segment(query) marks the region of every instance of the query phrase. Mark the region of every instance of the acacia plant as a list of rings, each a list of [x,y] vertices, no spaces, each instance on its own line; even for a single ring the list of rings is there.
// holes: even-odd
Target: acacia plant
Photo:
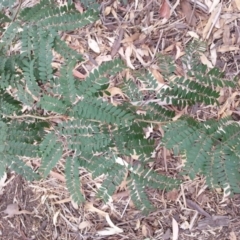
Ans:
[[[230,120],[214,121],[199,123],[192,119],[184,118],[172,123],[175,113],[160,105],[158,101],[165,102],[165,105],[175,105],[180,107],[198,103],[217,104],[219,95],[216,86],[236,87],[236,82],[224,80],[222,74],[215,69],[209,70],[198,62],[198,52],[202,50],[201,44],[194,42],[190,44],[182,61],[186,71],[186,77],[175,77],[175,63],[165,56],[160,56],[159,64],[167,83],[161,86],[147,70],[137,76],[138,85],[133,81],[123,81],[122,89],[128,98],[122,105],[113,106],[106,97],[111,78],[126,69],[125,64],[119,59],[104,63],[91,71],[84,81],[80,81],[73,76],[72,71],[78,62],[83,61],[84,57],[69,47],[61,38],[61,33],[83,27],[98,20],[98,10],[88,9],[81,15],[72,4],[58,8],[52,0],[44,0],[31,8],[17,9],[14,15],[5,14],[3,5],[1,10],[0,75],[0,144],[1,158],[0,177],[9,168],[22,175],[28,180],[32,180],[47,176],[60,160],[65,162],[66,185],[75,203],[83,202],[85,197],[80,190],[79,169],[81,167],[92,173],[93,179],[104,174],[105,178],[97,193],[105,202],[109,201],[121,182],[125,180],[135,205],[144,212],[151,210],[152,206],[145,192],[146,187],[169,190],[178,187],[180,180],[159,174],[151,168],[154,154],[154,139],[145,136],[144,129],[155,124],[164,125],[165,135],[161,142],[165,147],[177,149],[186,160],[185,170],[193,177],[199,173],[206,175],[209,186],[228,186],[231,191],[239,192],[239,142],[237,133],[240,129],[237,123]],[[53,50],[65,59],[57,75],[53,65]],[[34,170],[25,163],[32,159],[41,159],[41,166]]]

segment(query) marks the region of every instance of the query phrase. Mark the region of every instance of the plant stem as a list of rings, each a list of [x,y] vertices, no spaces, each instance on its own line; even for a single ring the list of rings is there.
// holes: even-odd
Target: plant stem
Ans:
[[[20,10],[23,0],[19,0],[19,4],[16,11],[14,16],[12,20],[12,22],[14,22]]]
[[[142,122],[156,124],[165,125],[163,124],[167,124],[171,121],[167,122],[162,122],[149,120],[137,119],[133,120],[137,122]]]
[[[13,119],[29,118],[31,118],[43,120],[48,120],[52,119],[61,118],[66,119],[66,116],[61,116],[63,115],[57,116],[52,116],[44,117],[32,115],[24,115],[14,116],[4,115],[4,117],[5,117]]]

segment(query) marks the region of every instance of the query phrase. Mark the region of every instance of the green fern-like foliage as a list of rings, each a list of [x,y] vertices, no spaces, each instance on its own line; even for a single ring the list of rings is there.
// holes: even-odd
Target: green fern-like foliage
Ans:
[[[32,170],[29,166],[25,165],[22,159],[27,157],[28,158],[35,158],[39,156],[39,150],[38,145],[34,144],[40,141],[45,134],[43,128],[47,126],[47,124],[43,122],[30,123],[30,124],[14,122],[9,123],[1,121],[0,124],[1,150],[0,148],[1,154],[1,161],[0,176],[3,176],[6,167],[8,167],[20,174],[25,176],[27,180],[39,179],[39,175]]]
[[[100,5],[95,1],[97,0],[82,0],[81,3],[83,6],[83,7],[87,8],[91,8],[96,10],[99,9]]]
[[[68,158],[65,165],[65,169],[66,185],[72,197],[72,200],[77,203],[84,202],[84,197],[81,192],[80,188],[79,173],[80,162],[77,159],[73,158]]]
[[[216,68],[209,69],[200,62],[200,54],[206,50],[203,43],[192,41],[185,50],[186,54],[181,59],[184,76],[177,76],[176,71],[177,66],[171,57],[160,55],[158,57],[159,67],[166,83],[158,84],[153,75],[148,71],[142,71],[137,73],[138,85],[132,82],[126,82],[126,87],[122,88],[134,105],[144,108],[151,109],[149,117],[148,113],[141,118],[148,121],[159,119],[158,115],[161,113],[165,116],[169,116],[170,119],[174,117],[171,112],[159,106],[174,105],[179,107],[190,106],[197,103],[203,103],[207,105],[218,105],[219,89],[223,87],[234,88],[238,85],[236,79],[231,80],[224,78],[224,74]],[[184,163],[183,174],[189,176],[193,179],[197,174],[203,174],[206,178],[207,183],[211,188],[220,187],[226,189],[226,194],[231,193],[239,193],[239,175],[239,156],[238,154],[239,142],[238,138],[239,124],[231,120],[223,120],[219,121],[213,120],[202,123],[190,118],[182,118],[175,122],[170,122],[164,126],[165,133],[161,145],[174,150],[175,155],[180,154]],[[170,120],[166,119],[167,120],[160,120],[166,122]]]
[[[238,153],[238,143],[237,138],[232,138],[224,131],[237,132],[238,125],[226,121],[220,123],[223,131],[218,130],[218,123],[192,124],[190,120],[171,123],[175,113],[167,108],[169,104],[180,106],[190,105],[199,102],[210,104],[215,104],[219,95],[216,87],[228,86],[233,88],[236,83],[223,80],[221,73],[216,70],[209,70],[205,67],[197,64],[197,57],[198,53],[196,45],[190,45],[182,62],[187,76],[176,76],[175,71],[175,63],[168,57],[159,64],[165,79],[165,84],[159,84],[151,73],[145,70],[136,73],[135,81],[123,81],[122,89],[128,100],[116,106],[110,103],[107,96],[111,78],[123,71],[127,66],[119,59],[104,63],[91,71],[84,81],[77,81],[71,72],[77,63],[85,59],[82,55],[72,50],[60,37],[60,31],[70,31],[94,22],[98,17],[98,12],[85,6],[86,10],[82,15],[76,10],[74,4],[61,7],[57,7],[52,0],[43,0],[35,6],[21,10],[19,14],[10,19],[2,13],[1,19],[5,19],[6,27],[1,35],[0,50],[1,57],[0,62],[0,150],[2,154],[0,176],[4,173],[6,167],[10,168],[30,180],[41,177],[46,177],[59,161],[66,161],[65,168],[66,185],[74,202],[79,203],[85,200],[79,176],[79,168],[82,167],[91,173],[93,178],[103,176],[103,182],[96,195],[106,202],[111,201],[111,196],[116,192],[123,181],[129,190],[135,205],[145,213],[152,209],[152,205],[149,200],[145,191],[145,187],[170,190],[179,186],[180,181],[176,179],[162,175],[151,169],[155,147],[155,142],[150,136],[145,136],[144,129],[155,124],[164,124],[171,122],[166,127],[166,133],[164,140],[168,148],[178,147],[182,155],[186,156],[186,170],[194,177],[197,173],[208,174],[207,182],[211,185],[227,186],[232,190],[237,191],[237,182],[229,174],[231,166],[236,168]],[[52,68],[53,56],[53,51],[59,53],[64,59],[59,72],[60,77],[55,75],[56,69]],[[33,158],[41,159],[41,165],[37,172],[25,164],[25,160]],[[193,153],[189,151],[189,146],[201,153],[191,158]],[[172,136],[177,133],[180,138],[179,142],[173,141]],[[209,152],[215,150],[210,157],[210,163],[203,160],[207,158]],[[232,162],[224,160],[231,156]],[[209,165],[213,170],[208,171]]]
[[[91,71],[84,81],[79,81],[74,78],[72,71],[78,62],[85,58],[70,48],[60,37],[60,31],[71,31],[93,22],[98,19],[97,6],[91,5],[89,1],[82,1],[85,11],[82,15],[76,10],[74,5],[58,7],[50,0],[43,0],[32,7],[21,10],[15,18],[9,19],[4,14],[0,17],[9,25],[2,33],[0,47],[1,58],[0,63],[1,82],[0,80],[1,122],[0,136],[2,157],[2,165],[8,167],[32,180],[39,177],[46,177],[59,161],[66,161],[65,170],[66,185],[74,202],[79,203],[84,201],[85,197],[80,188],[79,168],[83,167],[92,173],[93,178],[104,175],[104,180],[96,195],[107,203],[123,181],[127,181],[127,186],[137,207],[147,213],[152,207],[145,192],[145,187],[154,187],[164,189],[171,189],[178,186],[178,180],[160,175],[149,168],[149,162],[154,160],[151,157],[154,150],[154,140],[144,138],[143,128],[148,126],[148,121],[157,117],[159,121],[164,120],[170,120],[174,113],[157,105],[142,106],[140,110],[147,114],[143,115],[136,114],[140,107],[132,105],[127,102],[118,106],[111,105],[106,97],[111,78],[125,69],[125,64],[119,59],[104,63]],[[52,66],[53,58],[53,50],[61,55],[64,60],[59,72],[60,77],[55,76],[55,70]],[[41,158],[41,165],[36,173],[23,162],[30,158]],[[52,124],[51,118],[62,119],[56,124]],[[138,161],[138,168],[134,166],[133,161]],[[11,50],[13,46],[19,46],[13,51]],[[0,172],[1,176],[5,168],[3,167]]]
[[[166,81],[166,85],[161,87],[157,94],[157,98],[168,103],[176,106],[180,106],[193,105],[197,103],[203,103],[207,105],[211,105],[218,104],[219,93],[216,89],[217,86],[221,87],[226,86],[233,88],[236,86],[236,82],[230,81],[223,78],[223,74],[216,68],[209,70],[206,65],[204,65],[201,63],[199,58],[201,53],[205,51],[204,44],[198,41],[192,41],[187,47],[185,51],[186,53],[182,58],[182,67],[185,73],[184,76],[177,76],[175,72],[176,72],[176,66],[173,60],[169,57],[164,56],[159,54],[158,58],[159,66],[164,77]]]
[[[239,168],[240,160],[239,162],[240,144],[239,132],[240,130],[239,123],[229,119],[223,119],[218,122],[210,120],[203,123],[199,123],[192,119],[187,118],[183,120],[172,123],[165,127],[165,135],[163,141],[166,147],[174,149],[176,154],[180,153],[185,163],[183,173],[187,173],[192,179],[198,174],[202,174],[206,176],[207,184],[213,188],[222,187],[226,189],[226,193],[240,193],[240,175]],[[179,135],[175,135],[177,131]]]

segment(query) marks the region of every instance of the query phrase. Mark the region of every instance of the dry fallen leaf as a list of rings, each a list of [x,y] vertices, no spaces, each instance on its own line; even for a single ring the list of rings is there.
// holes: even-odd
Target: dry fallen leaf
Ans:
[[[219,28],[221,29],[219,29],[213,33],[213,39],[216,40],[214,39],[218,39],[222,38],[223,30],[224,29]]]
[[[203,39],[208,39],[211,33],[213,28],[216,24],[218,22],[222,7],[222,6],[220,3],[214,10],[211,14],[205,27],[204,27],[202,35]]]
[[[104,16],[106,16],[110,14],[112,9],[112,7],[111,6],[107,6],[104,11]]]
[[[19,208],[17,204],[15,203],[11,204],[10,203],[4,211],[2,211],[6,214],[8,215],[5,217],[13,217],[14,215],[19,213]]]
[[[72,198],[71,196],[71,203],[74,209],[78,210],[78,205]],[[80,188],[80,190],[81,190],[81,189]]]
[[[237,240],[237,238],[235,232],[230,232],[230,234],[229,239],[232,240]],[[240,10],[240,9],[239,8],[239,10]]]
[[[123,230],[114,225],[109,216],[109,214],[93,206],[93,205],[94,204],[89,202],[85,204],[85,209],[88,211],[98,213],[100,216],[105,217],[106,220],[110,227],[108,227],[102,230],[97,231],[97,233],[101,236],[106,236],[118,234],[123,232]]]
[[[213,0],[211,5],[209,9],[209,13],[210,13],[215,9],[218,4],[219,4],[220,0]]]
[[[181,51],[181,49],[177,44],[175,47],[176,52],[175,59],[175,60],[179,59],[179,58],[185,54],[185,53]]]
[[[55,213],[53,217],[53,223],[56,228],[56,226],[58,217],[61,210],[60,209],[56,212]]]
[[[218,112],[218,117],[219,119],[222,114],[223,116],[223,113],[230,109],[232,104],[234,101],[236,97],[240,95],[238,92],[234,92],[230,97],[229,96],[227,100],[226,98],[226,101],[223,106],[222,105]]]
[[[76,9],[81,13],[83,13],[83,8],[80,2],[79,1],[75,1],[77,2],[74,2],[75,6]]]
[[[172,229],[173,235],[172,239],[175,240],[177,240],[178,239],[179,229],[177,221],[173,218],[172,219]]]
[[[239,11],[240,11],[240,0],[235,0],[235,3]]]
[[[139,38],[141,34],[140,32],[138,32],[134,33],[134,34],[127,37],[122,40],[121,43],[129,43],[127,42],[132,43],[136,40],[139,39]]]
[[[184,230],[189,229],[189,226],[190,228],[189,222],[185,221],[180,225],[180,228]]]
[[[148,237],[148,233],[146,225],[143,224],[142,227],[142,233],[144,237]]]
[[[4,211],[1,211],[6,214],[7,214],[6,218],[10,217],[10,218],[14,216],[14,215],[25,214],[33,214],[33,213],[26,210],[23,210],[19,211],[19,208],[17,204],[15,203],[11,204],[10,203]]]
[[[137,49],[134,47],[133,46],[133,50],[136,55],[137,58],[145,68],[146,67],[148,66],[148,62],[147,64],[143,59],[141,55],[143,55],[143,51],[141,49]]]
[[[94,51],[94,52],[99,54],[100,53],[100,49],[97,42],[94,40],[90,38],[88,38],[88,44],[91,50]]]
[[[101,56],[101,55],[97,57],[96,57],[95,61],[97,62],[98,66],[99,66],[104,62],[112,61],[112,56],[110,55],[105,55]]]
[[[111,95],[112,97],[118,94],[119,95],[120,95],[124,100],[125,96],[120,88],[114,87],[110,87],[112,88],[108,88],[107,90]]]
[[[200,57],[201,62],[205,65],[207,65],[208,68],[213,68],[213,66],[211,62],[209,61],[205,55],[206,54],[200,53],[201,56]]]
[[[143,236],[147,238],[147,237],[151,237],[152,235],[152,230],[150,226],[151,225],[149,225],[146,223],[145,222],[142,226],[142,232]]]
[[[81,79],[85,79],[86,77],[86,75],[84,75],[77,70],[75,68],[73,71],[73,76],[78,78]]]
[[[192,31],[188,31],[187,34],[192,37],[198,39],[199,39],[199,35],[197,33]]]
[[[132,53],[132,51],[133,49],[131,45],[127,47],[125,51],[125,57],[127,64],[128,67],[134,70],[136,68],[132,65],[131,60],[131,58],[130,60]]]
[[[224,45],[229,45],[230,43],[230,29],[228,25],[226,23],[224,26],[223,37],[223,41]]]
[[[156,80],[160,83],[164,84],[165,83],[163,77],[160,72],[156,69],[152,68],[150,68],[150,70]]]
[[[80,230],[91,227],[92,225],[93,224],[89,221],[84,221],[80,223],[78,227],[79,227]]]
[[[168,2],[168,0],[164,0],[159,10],[159,14],[161,18],[164,18],[169,19],[170,17],[170,8]]]
[[[216,65],[217,59],[217,55],[216,46],[213,42],[210,46],[210,58],[213,65],[214,67]]]
[[[180,5],[183,13],[185,15],[187,23],[192,26],[196,26],[196,24],[197,20],[195,16],[194,9],[193,9],[191,4],[186,0],[182,0]]]
[[[167,200],[172,201],[176,201],[178,197],[178,190],[174,189],[171,191],[167,192],[166,196]]]
[[[224,45],[220,46],[218,49],[217,47],[217,52],[226,53],[224,52],[236,51],[240,49],[240,47],[238,46],[227,46]]]

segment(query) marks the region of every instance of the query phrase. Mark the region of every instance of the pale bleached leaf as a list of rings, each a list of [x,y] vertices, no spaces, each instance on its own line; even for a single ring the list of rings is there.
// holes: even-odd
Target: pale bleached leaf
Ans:
[[[99,54],[100,53],[100,49],[98,44],[94,39],[88,38],[88,44],[91,50],[94,51],[94,52]]]
[[[173,217],[172,219],[172,229],[173,235],[172,239],[174,240],[178,240],[179,231],[179,227],[177,222]]]
[[[131,57],[133,50],[131,45],[127,47],[125,51],[125,56],[127,64],[127,66],[134,70],[136,68],[132,65],[131,58]]]

